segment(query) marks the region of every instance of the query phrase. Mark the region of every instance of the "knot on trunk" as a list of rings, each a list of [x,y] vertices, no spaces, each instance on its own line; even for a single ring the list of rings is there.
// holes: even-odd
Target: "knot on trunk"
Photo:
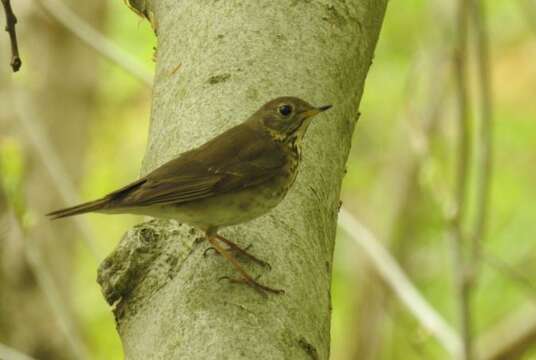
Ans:
[[[118,320],[123,317],[125,311],[136,312],[141,304],[138,300],[142,297],[149,298],[175,276],[183,262],[192,250],[195,240],[199,238],[200,234],[191,228],[173,221],[153,220],[136,226],[125,234],[114,251],[99,265],[97,281],[107,302],[114,307],[114,314]]]

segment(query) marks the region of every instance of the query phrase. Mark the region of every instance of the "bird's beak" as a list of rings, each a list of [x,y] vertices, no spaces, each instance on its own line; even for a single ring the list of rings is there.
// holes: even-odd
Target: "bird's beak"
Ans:
[[[331,108],[333,106],[331,105],[325,105],[317,108],[315,108],[311,110],[305,111],[303,114],[304,119],[306,119],[314,116]]]

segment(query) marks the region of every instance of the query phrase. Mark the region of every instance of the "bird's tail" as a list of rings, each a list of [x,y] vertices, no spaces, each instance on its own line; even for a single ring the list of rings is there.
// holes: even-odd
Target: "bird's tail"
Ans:
[[[53,220],[55,219],[67,217],[86,213],[100,210],[105,208],[108,199],[102,198],[97,200],[88,202],[71,207],[58,210],[45,214]]]

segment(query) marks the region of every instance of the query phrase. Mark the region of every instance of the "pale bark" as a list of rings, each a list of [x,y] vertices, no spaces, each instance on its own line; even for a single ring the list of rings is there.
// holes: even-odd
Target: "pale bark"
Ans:
[[[250,288],[217,280],[224,275],[236,276],[233,270],[221,257],[211,255],[204,259],[203,251],[208,246],[201,234],[184,225],[156,220],[137,226],[124,237],[119,246],[101,265],[99,279],[108,302],[117,302],[115,313],[126,356],[130,359],[323,359],[329,358],[330,328],[330,286],[333,252],[340,188],[366,74],[370,65],[387,1],[371,0],[355,1],[302,1],[298,0],[220,1],[209,2],[161,0],[143,4],[154,16],[158,34],[157,66],[149,141],[143,169],[145,173],[180,153],[198,145],[243,120],[267,100],[284,95],[298,96],[314,104],[332,103],[334,108],[316,119],[305,140],[301,170],[296,183],[284,201],[270,214],[249,223],[223,230],[221,234],[243,245],[253,244],[252,252],[272,264],[271,272],[245,263],[246,268],[266,284],[285,289],[285,295],[269,295],[266,299]]]

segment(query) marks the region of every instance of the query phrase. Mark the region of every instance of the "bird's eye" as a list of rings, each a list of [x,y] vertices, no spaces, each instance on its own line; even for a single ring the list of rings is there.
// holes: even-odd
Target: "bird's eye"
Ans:
[[[292,112],[292,106],[290,105],[284,104],[286,105],[281,105],[278,109],[278,111],[281,115],[286,116],[290,115]]]

